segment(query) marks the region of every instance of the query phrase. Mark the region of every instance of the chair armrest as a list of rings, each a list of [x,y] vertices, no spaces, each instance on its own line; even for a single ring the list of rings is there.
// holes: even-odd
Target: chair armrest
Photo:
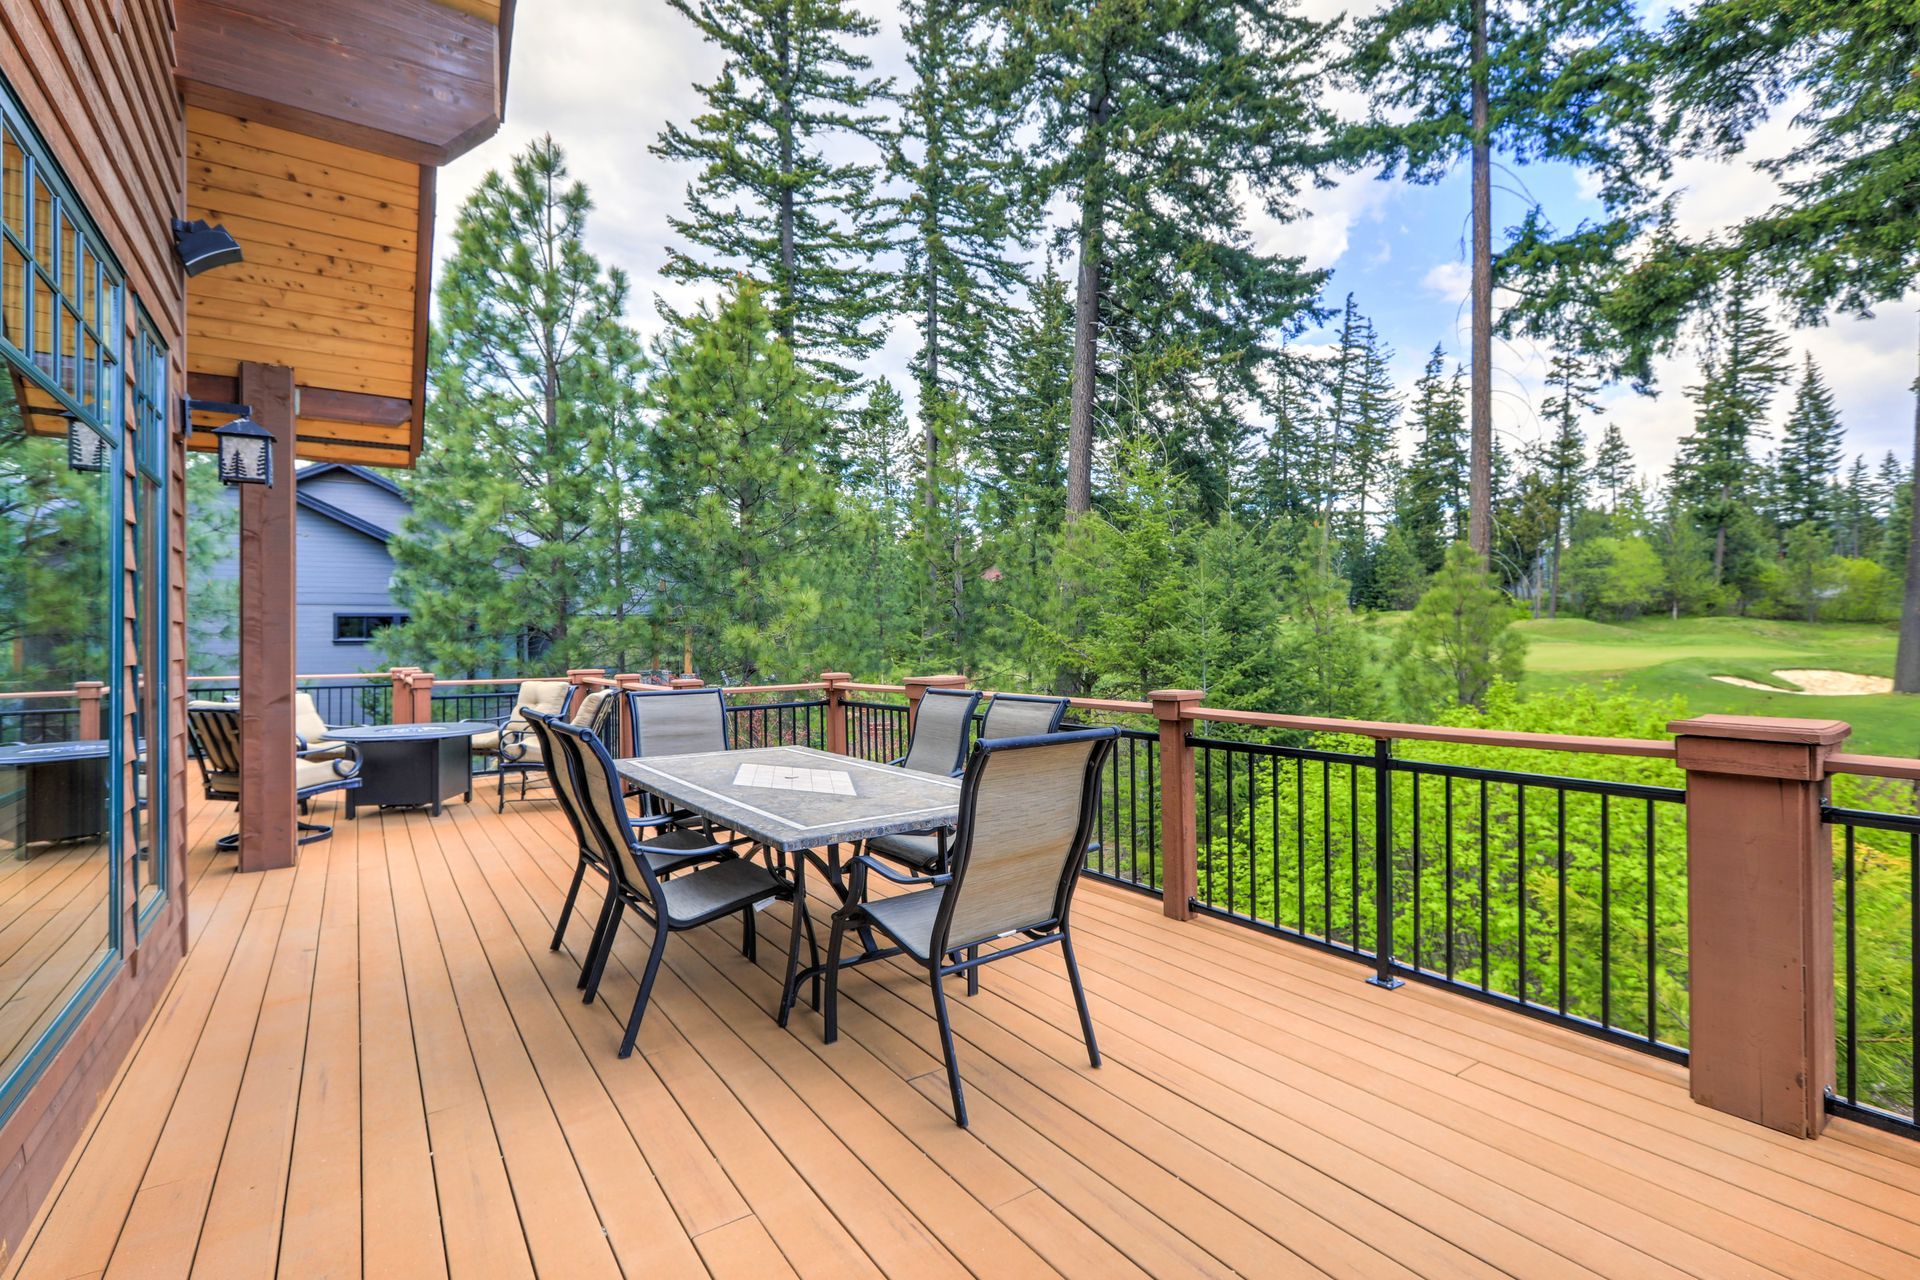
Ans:
[[[506,730],[502,721],[498,749],[500,760],[505,763],[522,763],[528,753],[528,740],[532,731],[526,728],[510,731]]]
[[[331,764],[337,777],[350,778],[358,776],[362,766],[362,757],[359,747],[353,743],[339,742],[318,752],[309,750],[302,739],[301,750],[296,754],[302,758],[311,758],[318,756]],[[348,754],[338,757],[332,753],[343,749]]]
[[[903,756],[884,762],[888,767],[902,767],[907,757]]]
[[[855,856],[847,866],[851,874],[849,885],[848,900],[849,906],[866,900],[866,878],[869,870],[876,872],[890,882],[902,885],[935,886],[951,883],[952,877],[949,872],[929,877],[916,876],[894,871],[867,853],[862,853]]]

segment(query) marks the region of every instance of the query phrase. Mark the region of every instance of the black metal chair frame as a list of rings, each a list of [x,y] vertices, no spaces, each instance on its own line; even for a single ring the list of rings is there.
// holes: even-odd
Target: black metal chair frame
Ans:
[[[296,757],[331,763],[337,776],[333,780],[296,789],[295,798],[300,814],[307,814],[311,798],[331,792],[357,789],[362,785],[359,776],[362,760],[360,751],[354,744],[337,742],[317,752],[310,750],[306,739],[295,733]],[[204,799],[238,804],[237,796],[214,790],[208,752],[190,711],[188,719],[188,733],[191,750],[202,779]],[[334,829],[331,824],[312,823],[296,819],[296,828],[303,833],[295,843],[304,845],[330,838]],[[215,846],[222,851],[236,851],[241,837],[236,832],[216,839]],[[238,715],[237,706],[235,711],[219,713]],[[347,755],[338,754],[344,748]]]
[[[577,842],[578,860],[555,927],[549,950],[558,952],[563,944],[565,932],[589,868],[611,883],[612,875],[602,853],[598,851],[568,793],[554,772],[557,747],[552,738],[551,722],[557,718],[526,708],[519,709],[522,717],[534,732],[546,760],[550,784]],[[639,842],[642,852],[662,879],[692,866],[737,856],[739,841],[720,841],[709,826],[704,830],[709,842],[704,845],[655,845],[644,838]],[[635,832],[666,826],[666,818],[628,815]],[[596,923],[594,935],[597,939],[610,908],[610,900],[603,903],[600,920]],[[589,963],[583,961],[579,987],[588,987]]]
[[[748,940],[742,951],[752,960],[755,907],[770,900],[791,903],[793,916],[786,968],[777,1017],[784,1026],[792,1002],[802,932],[808,939],[812,963],[818,964],[818,947],[799,877],[788,878],[766,868],[767,883],[759,891],[686,918],[673,917],[663,906],[662,879],[644,855],[631,827],[610,832],[595,805],[582,803],[588,831],[601,846],[602,860],[610,871],[608,902],[591,948],[585,1000],[593,1001],[618,934],[622,913],[631,908],[654,928],[654,939],[618,1053],[623,1059],[632,1053],[669,936],[740,913],[747,922]],[[606,799],[625,813],[617,771],[603,744],[590,731],[550,720],[548,725],[566,759],[576,793],[584,796],[591,783],[585,757],[591,751],[611,793]],[[642,881],[634,883],[620,854],[623,847]],[[719,872],[719,866],[708,866],[705,872]]]
[[[943,980],[952,975],[966,974],[969,995],[977,993],[979,969],[986,964],[1055,943],[1060,944],[1092,1067],[1100,1067],[1101,1059],[1073,948],[1069,920],[1072,899],[1097,816],[1100,777],[1119,730],[1104,728],[983,741],[975,745],[966,770],[955,834],[948,851],[948,869],[932,876],[902,875],[864,852],[854,859],[848,903],[834,914],[825,969],[824,1041],[836,1042],[839,957],[848,929],[878,929],[889,936],[900,954],[927,969],[957,1125],[967,1127],[967,1114]],[[1075,832],[1057,889],[1052,917],[1017,932],[1019,940],[975,939],[949,946],[952,915],[965,887],[979,784],[995,755],[1030,747],[1083,742],[1098,742],[1088,759]],[[920,961],[886,925],[866,911],[867,872],[872,871],[894,884],[930,891],[938,888],[944,891],[929,938],[928,958]],[[983,944],[1006,942],[983,954]]]

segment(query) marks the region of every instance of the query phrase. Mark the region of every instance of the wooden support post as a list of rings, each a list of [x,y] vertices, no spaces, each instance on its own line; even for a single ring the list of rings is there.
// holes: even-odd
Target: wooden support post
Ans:
[[[847,691],[844,686],[852,680],[850,673],[842,672],[823,672],[819,678],[828,686],[825,692],[826,750],[832,753],[845,755],[847,751],[847,733],[845,704]]]
[[[968,682],[966,676],[955,674],[907,677],[903,682],[908,703],[909,713],[908,731],[910,737],[916,721],[920,703],[927,688],[964,688]]]
[[[297,857],[294,778],[296,760],[294,619],[296,610],[294,380],[290,368],[243,361],[240,366],[240,394],[256,424],[274,434],[272,484],[240,487],[239,624],[241,773],[239,807],[239,869],[253,871],[292,866]]]
[[[425,724],[433,722],[432,693],[436,678],[433,673],[416,669],[408,674],[411,706],[411,723]]]
[[[1696,1102],[1795,1136],[1816,1137],[1826,1123],[1824,1090],[1835,1080],[1833,867],[1831,837],[1821,818],[1826,759],[1851,731],[1845,722],[1714,715],[1673,722],[1679,763],[1687,772],[1687,818],[1691,1092]]]
[[[1186,738],[1194,721],[1193,710],[1203,702],[1203,690],[1158,690],[1147,695],[1158,721],[1161,793],[1162,894],[1164,915],[1175,920],[1191,919],[1197,887],[1197,855],[1196,792],[1194,753]]]
[[[567,669],[566,678],[571,688],[563,712],[563,718],[570,717],[597,687],[585,684],[588,678],[605,678],[607,674],[606,669],[593,668],[589,669]]]
[[[105,737],[102,709],[102,701],[106,685],[99,681],[77,681],[73,686],[78,699],[77,716],[77,739],[85,741],[95,741]]]
[[[408,678],[420,669],[416,667],[395,667],[388,670],[392,686],[390,722],[394,724],[412,723],[413,708]]]
[[[635,720],[630,708],[630,701],[648,686],[646,680],[639,673],[624,673],[616,676],[615,681],[622,704],[618,718],[619,754],[621,758],[631,758],[637,754],[635,739]]]

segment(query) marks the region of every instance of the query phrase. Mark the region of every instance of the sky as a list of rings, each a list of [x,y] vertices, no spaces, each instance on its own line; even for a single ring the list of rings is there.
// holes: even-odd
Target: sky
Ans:
[[[505,125],[494,137],[441,171],[438,190],[436,252],[445,258],[457,209],[482,177],[542,133],[552,133],[595,202],[586,233],[590,250],[633,280],[632,321],[645,332],[657,331],[656,296],[683,307],[699,294],[659,277],[692,169],[658,159],[647,149],[669,121],[685,124],[702,108],[696,85],[711,81],[721,61],[681,15],[659,0],[521,0],[517,11]],[[1394,352],[1393,371],[1402,390],[1410,387],[1436,342],[1464,362],[1466,339],[1468,178],[1463,169],[1428,187],[1354,174],[1305,198],[1306,217],[1286,224],[1255,220],[1253,231],[1263,250],[1303,256],[1309,266],[1331,271],[1325,302],[1336,310],[1349,290]],[[1796,374],[1802,352],[1811,352],[1835,393],[1851,453],[1906,455],[1911,446],[1920,292],[1863,320],[1843,317],[1790,335]],[[1648,397],[1621,386],[1606,391],[1587,432],[1596,442],[1607,421],[1619,424],[1644,475],[1663,474],[1693,417],[1685,389],[1698,379],[1694,358],[1684,352],[1657,368],[1658,395]],[[1770,203],[1775,183],[1746,163],[1687,161],[1677,167],[1682,234],[1723,226]],[[1537,199],[1555,224],[1570,227],[1599,208],[1580,175],[1556,166],[1495,169],[1495,237]],[[1544,434],[1537,412],[1549,351],[1527,343],[1497,345],[1494,364],[1495,428],[1515,446]],[[904,77],[896,4],[870,2],[862,6],[883,28],[867,45],[877,73]],[[914,331],[903,316],[870,370],[905,387]],[[1756,155],[1785,149],[1792,137],[1789,123],[1774,120],[1756,138]],[[1309,0],[1308,12],[1362,8]],[[1775,403],[1775,421],[1785,419],[1791,390]],[[1331,337],[1308,334],[1310,346]]]

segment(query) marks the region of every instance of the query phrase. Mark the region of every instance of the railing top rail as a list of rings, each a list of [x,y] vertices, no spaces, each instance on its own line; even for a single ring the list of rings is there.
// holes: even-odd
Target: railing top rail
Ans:
[[[567,677],[563,675],[557,676],[526,676],[491,678],[449,679],[435,678],[434,688],[482,686],[501,686],[510,685],[517,686],[528,681],[539,680],[566,681]]]
[[[346,680],[385,684],[390,680],[386,672],[372,673],[329,673],[295,674],[295,681]],[[186,678],[189,683],[239,683],[239,675],[191,675]]]
[[[1676,748],[1672,741],[1551,734],[1284,715],[1200,706],[1193,711],[1194,719],[1307,732],[1345,734],[1381,740],[1433,741],[1492,747],[1676,759]]]
[[[826,682],[803,682],[799,683],[744,686],[722,686],[722,693],[729,696],[752,694],[761,694],[799,692],[823,692],[831,688]],[[851,688],[859,686],[841,686],[847,688]]]
[[[79,691],[74,689],[55,690],[0,692],[0,699],[11,700],[28,700],[79,697]]]
[[[849,682],[837,686],[842,690],[854,692],[876,693],[905,694],[907,688],[903,685],[875,683]]]
[[[1920,759],[1911,759],[1860,754],[1836,753],[1826,757],[1826,768],[1829,773],[1842,773],[1914,781],[1920,781]]]

